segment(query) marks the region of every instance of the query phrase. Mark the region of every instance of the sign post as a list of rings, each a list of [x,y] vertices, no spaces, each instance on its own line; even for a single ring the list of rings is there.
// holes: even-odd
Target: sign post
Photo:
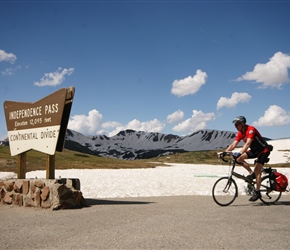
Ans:
[[[54,179],[55,177],[55,155],[47,155],[46,162],[46,179]]]
[[[26,171],[26,152],[19,154],[18,157],[17,174],[18,178],[21,179],[25,179]]]
[[[53,179],[55,170],[55,151],[61,152],[63,149],[66,131],[73,100],[75,89],[74,87],[61,89],[50,95],[34,103],[21,102],[5,101],[4,104],[4,108],[9,140],[10,150],[12,156],[18,155],[18,178],[25,178],[26,168],[26,152],[32,149],[47,154],[46,163],[46,177],[49,179]]]

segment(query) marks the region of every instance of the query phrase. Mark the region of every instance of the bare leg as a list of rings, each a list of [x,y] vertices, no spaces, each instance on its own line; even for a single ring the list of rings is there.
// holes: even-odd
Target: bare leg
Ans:
[[[250,166],[247,162],[243,161],[243,167],[250,173],[252,173],[253,172],[251,168],[250,167]]]
[[[260,190],[261,182],[261,171],[263,167],[264,166],[260,163],[256,163],[254,171],[255,172],[256,180],[256,190]]]
[[[238,159],[237,157],[237,162],[242,163],[242,166],[250,173],[252,173],[253,172],[251,168],[250,169],[250,165],[244,160],[248,158],[246,153],[243,153]]]

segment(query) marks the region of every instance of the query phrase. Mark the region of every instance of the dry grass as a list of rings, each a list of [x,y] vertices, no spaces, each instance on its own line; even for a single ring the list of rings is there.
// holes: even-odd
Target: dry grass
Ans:
[[[76,152],[64,149],[64,152],[56,152],[55,161],[55,165],[56,169],[110,169],[133,168],[153,168],[158,165],[145,160],[140,160],[132,161],[113,159],[95,156]],[[36,151],[32,150],[27,152],[26,157],[26,172],[37,170],[46,170],[46,155]],[[17,167],[18,157],[16,156],[11,157],[9,147],[0,146],[0,171],[17,172]]]

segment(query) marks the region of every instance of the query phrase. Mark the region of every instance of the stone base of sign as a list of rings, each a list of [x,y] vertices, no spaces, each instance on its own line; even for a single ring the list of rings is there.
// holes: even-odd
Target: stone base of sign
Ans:
[[[18,206],[31,207],[48,208],[53,210],[64,209],[80,208],[85,206],[85,200],[80,190],[80,183],[79,179],[62,178],[60,179],[18,179],[0,180],[0,204],[16,205]]]

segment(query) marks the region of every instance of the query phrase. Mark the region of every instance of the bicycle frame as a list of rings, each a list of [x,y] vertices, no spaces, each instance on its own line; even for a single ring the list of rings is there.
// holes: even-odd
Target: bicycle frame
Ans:
[[[234,176],[245,181],[245,182],[249,182],[248,181],[247,177],[238,173],[234,171],[235,169],[236,164],[236,160],[234,154],[231,152],[222,152],[225,153],[230,156],[231,156],[231,165],[232,163],[230,174],[229,178],[230,177]],[[219,157],[225,162],[229,162],[228,160],[224,159],[224,156]],[[256,182],[254,181],[251,183],[255,184]]]

